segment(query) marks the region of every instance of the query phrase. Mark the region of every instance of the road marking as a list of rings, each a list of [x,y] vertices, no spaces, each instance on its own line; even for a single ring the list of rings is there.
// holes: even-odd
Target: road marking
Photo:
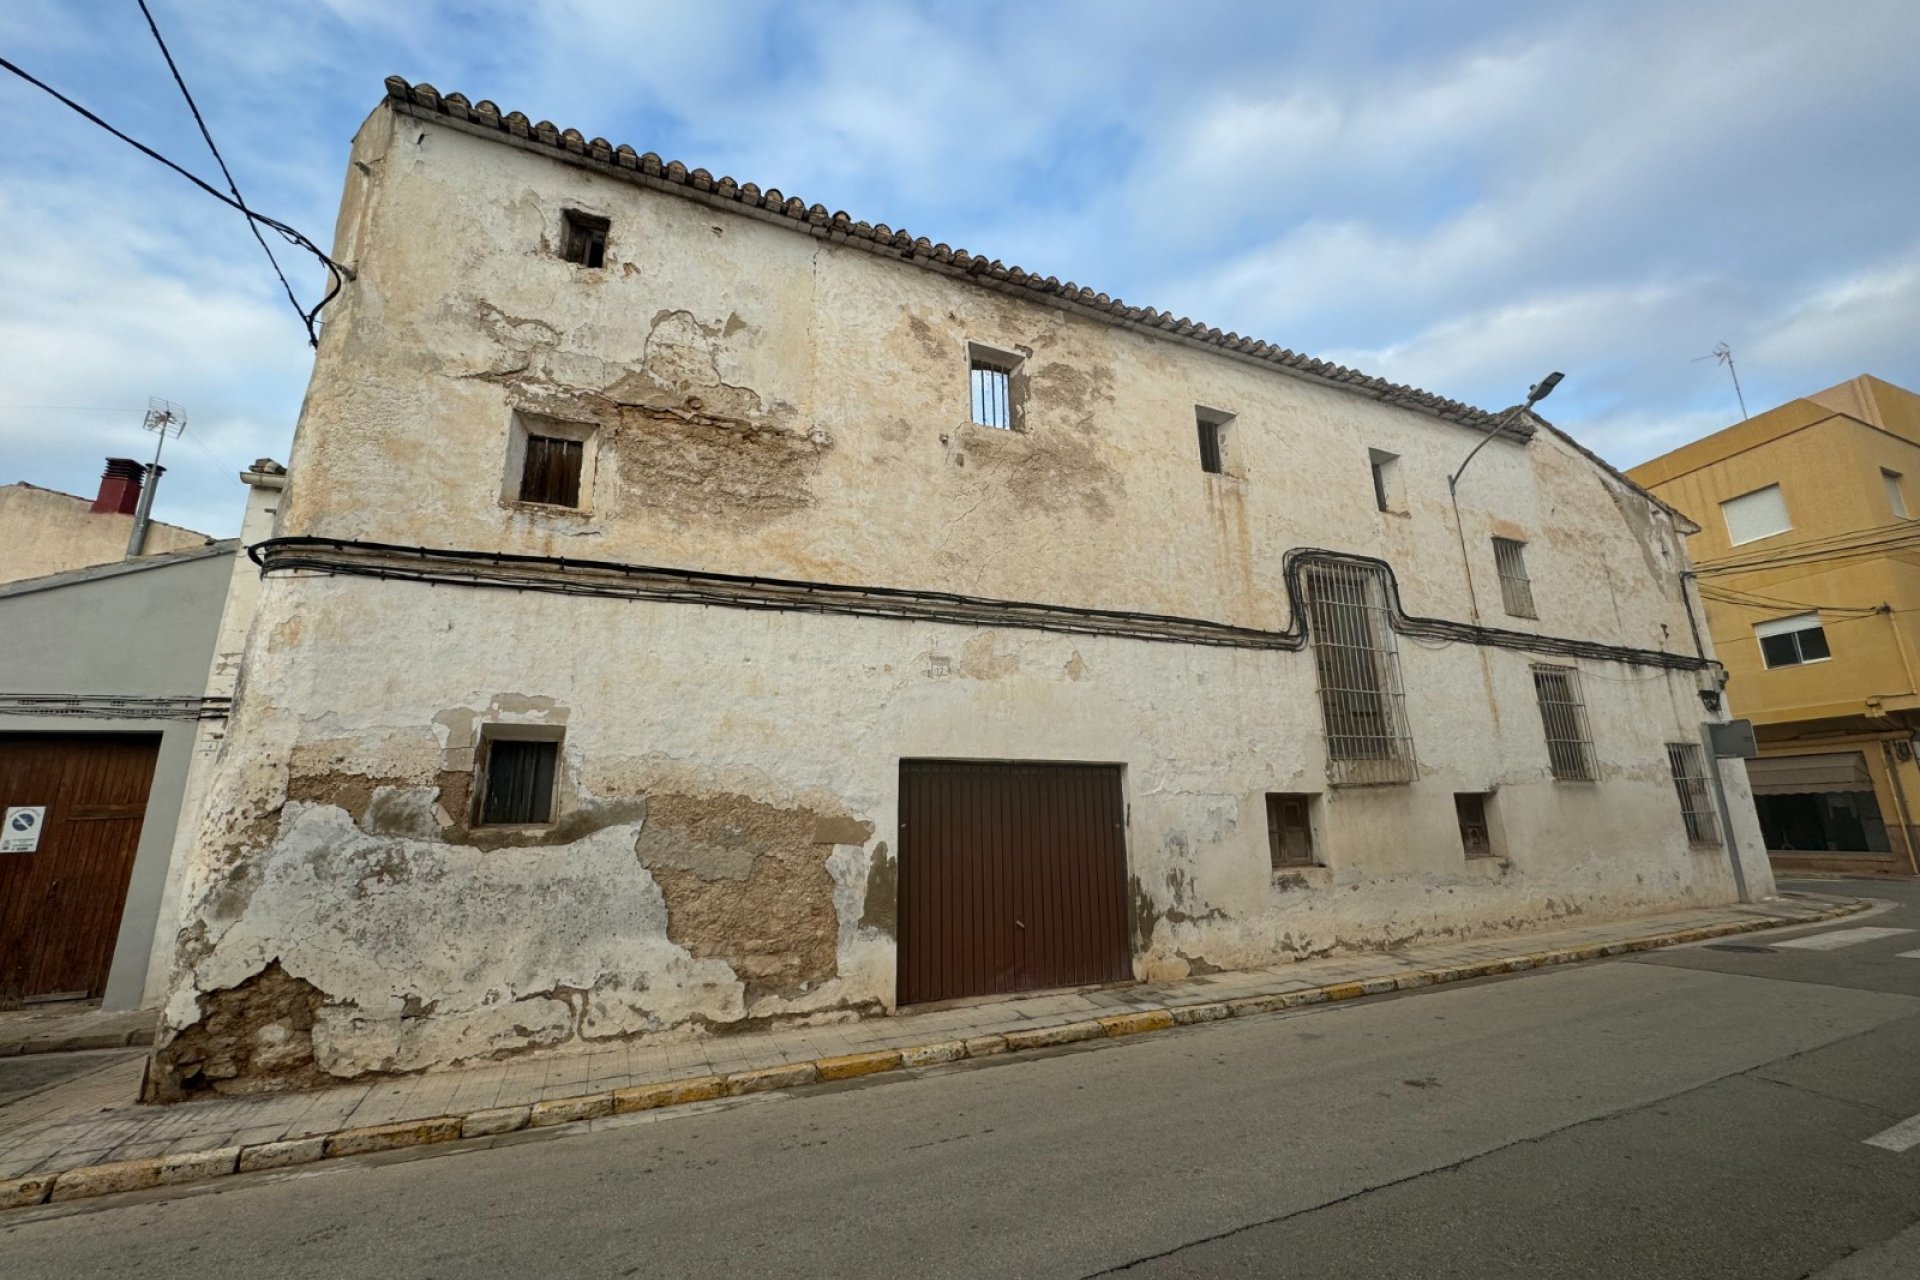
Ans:
[[[1903,1152],[1920,1144],[1920,1115],[1916,1115],[1864,1140],[1865,1144],[1896,1152]]]
[[[1911,933],[1912,929],[1881,927],[1857,927],[1826,932],[1795,939],[1773,943],[1774,947],[1812,950],[1832,950],[1880,939]]]
[[[1920,950],[1898,953],[1897,958],[1911,958],[1920,959]]]

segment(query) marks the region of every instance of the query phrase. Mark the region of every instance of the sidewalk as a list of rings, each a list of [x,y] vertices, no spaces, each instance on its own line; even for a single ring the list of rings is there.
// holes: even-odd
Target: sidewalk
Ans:
[[[308,1092],[197,1101],[162,1108],[134,1103],[144,1060],[124,1059],[0,1108],[0,1209],[92,1196],[350,1155],[597,1119],[660,1107],[1274,1011],[1835,918],[1865,908],[1859,899],[1792,893],[1762,904],[1674,912],[1578,928],[1379,953],[1363,953],[1179,981],[1013,998],[851,1023],[760,1033],[619,1043],[518,1058],[500,1063]]]
[[[153,1010],[102,1012],[95,1001],[0,1011],[0,1058],[43,1053],[61,1053],[152,1044],[159,1015]]]

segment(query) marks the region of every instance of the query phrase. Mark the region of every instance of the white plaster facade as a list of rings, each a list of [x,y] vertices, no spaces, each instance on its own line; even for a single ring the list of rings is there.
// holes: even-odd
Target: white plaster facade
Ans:
[[[1458,535],[1446,478],[1484,433],[1484,417],[1449,415],[916,262],[764,211],[396,100],[377,109],[356,138],[334,253],[356,276],[332,306],[296,439],[281,535],[334,541],[264,580],[238,700],[191,868],[155,1092],[272,1087],[435,1066],[566,1043],[774,1018],[878,1013],[894,1006],[893,861],[901,759],[1080,760],[1124,765],[1135,974],[1142,978],[1734,898],[1728,849],[1689,847],[1663,743],[1698,741],[1705,671],[1658,666],[1659,656],[1695,657],[1674,516],[1549,429],[1491,443],[1461,480]],[[560,558],[1167,615],[1280,634],[1294,627],[1282,557],[1307,546],[1386,560],[1408,614],[1619,646],[1647,659],[1554,658],[1580,669],[1599,780],[1553,781],[1525,648],[1401,635],[1398,646],[1419,777],[1408,785],[1330,788],[1313,653],[1016,627],[387,580],[339,566],[404,556],[367,545],[545,558],[486,568],[507,583],[585,581]],[[501,833],[472,826],[470,784],[482,732],[501,723],[561,730],[559,808],[551,828]],[[580,511],[513,502],[515,426],[546,417],[588,435]],[[1022,431],[969,422],[968,343],[1021,353]],[[1319,867],[1277,873],[1269,863],[1265,794],[1316,792]],[[1504,617],[1489,538],[1525,540],[1539,620]],[[1500,858],[1465,859],[1452,795],[1491,790]],[[568,210],[609,220],[605,266],[576,266],[559,256]],[[1772,892],[1737,768],[1725,771],[1750,892]],[[1225,476],[1204,474],[1195,452],[1195,406],[1230,415]],[[1375,510],[1368,451],[1397,455],[1405,512]]]

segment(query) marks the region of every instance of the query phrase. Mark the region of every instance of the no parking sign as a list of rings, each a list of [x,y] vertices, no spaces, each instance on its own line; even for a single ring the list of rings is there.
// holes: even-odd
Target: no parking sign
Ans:
[[[0,822],[0,853],[36,852],[44,824],[46,806],[17,806],[6,809],[4,820]]]

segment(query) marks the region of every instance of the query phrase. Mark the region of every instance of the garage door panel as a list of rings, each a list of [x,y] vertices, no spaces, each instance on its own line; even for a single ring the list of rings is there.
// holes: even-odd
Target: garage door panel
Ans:
[[[902,1004],[1048,987],[1125,980],[1132,964],[1125,925],[1124,811],[1119,766],[906,760],[901,767],[900,819],[899,1000]]]
[[[30,853],[0,855],[0,1001],[56,995],[99,995],[103,994],[142,827],[158,749],[157,735],[53,734],[0,734],[0,806],[45,805],[48,809],[39,848]]]

